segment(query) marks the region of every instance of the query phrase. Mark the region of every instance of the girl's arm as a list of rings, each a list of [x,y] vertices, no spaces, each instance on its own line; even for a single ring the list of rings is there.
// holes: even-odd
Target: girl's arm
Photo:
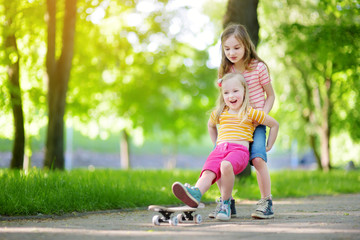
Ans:
[[[217,131],[216,124],[215,126],[209,118],[208,125],[208,131],[211,139],[214,145],[215,145],[217,137]]]
[[[263,86],[264,90],[266,94],[266,98],[265,103],[263,110],[267,115],[271,110],[273,106],[275,99],[275,95],[271,82]]]
[[[268,115],[267,114],[263,123],[265,125],[269,127],[270,129],[268,138],[267,142],[266,151],[268,152],[272,147],[277,137],[278,132],[279,128],[279,124],[275,119]]]

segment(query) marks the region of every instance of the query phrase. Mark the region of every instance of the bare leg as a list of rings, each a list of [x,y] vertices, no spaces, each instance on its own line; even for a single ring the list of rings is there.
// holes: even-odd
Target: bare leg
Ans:
[[[208,191],[212,184],[212,181],[216,178],[216,174],[214,172],[206,170],[207,171],[204,171],[200,178],[198,180],[195,186],[196,187],[198,187],[202,195],[207,191]]]
[[[221,194],[221,178],[216,182],[220,192]]]
[[[262,159],[257,157],[252,160],[253,166],[254,166],[256,170],[256,174],[259,187],[261,195],[261,198],[263,198],[267,197],[271,195],[271,183],[270,176],[266,162]]]
[[[232,189],[233,191],[235,177],[232,165],[229,161],[224,160],[224,161],[221,162],[221,168],[220,166],[221,174],[221,188],[220,186],[221,191],[221,195],[223,200],[227,200],[227,199],[231,198],[232,194]]]
[[[221,178],[215,183],[217,183],[220,193],[222,193],[221,188]],[[231,194],[231,199],[233,199],[233,197]]]

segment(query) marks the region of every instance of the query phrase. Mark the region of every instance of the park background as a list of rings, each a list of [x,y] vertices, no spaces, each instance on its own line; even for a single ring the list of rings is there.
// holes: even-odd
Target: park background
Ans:
[[[220,57],[219,37],[224,25],[231,21],[247,25],[260,57],[268,64],[276,97],[271,114],[280,122],[280,132],[274,148],[269,154],[269,169],[292,168],[323,169],[342,168],[351,160],[357,167],[360,163],[360,131],[359,68],[360,4],[353,0],[258,1],[204,0],[199,1],[157,0],[76,0],[59,1],[51,0],[2,0],[0,7],[1,24],[0,70],[0,168],[22,168],[41,167],[64,169],[79,168],[200,168],[213,147],[207,134],[207,120],[211,109],[215,106],[217,88],[215,84]],[[255,26],[257,21],[260,27],[258,33]]]

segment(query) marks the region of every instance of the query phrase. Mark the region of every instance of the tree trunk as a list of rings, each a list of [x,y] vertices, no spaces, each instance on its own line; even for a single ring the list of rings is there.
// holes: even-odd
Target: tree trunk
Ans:
[[[258,0],[228,0],[227,9],[223,19],[223,25],[224,29],[229,23],[237,23],[241,24],[245,26],[255,47],[257,46],[259,38],[258,34],[259,30],[259,25],[257,17],[257,12]]]
[[[258,0],[228,0],[227,9],[223,19],[223,28],[225,28],[228,24],[233,23],[241,24],[245,26],[255,47],[257,46],[259,38],[258,34],[259,30],[259,24],[257,18],[257,12]],[[251,167],[249,163],[244,171],[238,175],[239,177],[246,176],[251,176]]]
[[[323,127],[321,130],[320,140],[321,144],[321,165],[323,170],[325,171],[329,171],[331,167],[330,162],[330,139],[328,129],[327,127]]]
[[[121,132],[120,148],[120,152],[121,168],[124,169],[129,169],[131,166],[130,167],[129,149],[128,139],[128,135],[125,129]]]
[[[20,56],[18,50],[15,33],[13,32],[11,27],[12,23],[12,16],[6,16],[5,25],[5,29],[9,31],[4,34],[6,52],[8,56],[12,53],[12,54],[16,55],[16,60],[9,59],[9,63],[7,69],[8,76],[9,80],[9,84],[8,86],[11,98],[11,102],[13,114],[14,122],[14,140],[12,152],[12,156],[10,164],[10,169],[22,169],[24,160],[25,138],[24,120],[23,113],[21,93],[19,78],[20,71],[19,60]],[[5,14],[11,12],[10,10],[11,6],[9,6],[10,2],[5,1]]]
[[[315,156],[315,157],[317,164],[318,168],[322,170],[321,160],[320,155],[318,152],[316,144],[316,136],[312,134],[309,137],[310,141],[310,145],[312,149]]]
[[[331,106],[330,97],[332,89],[331,79],[329,78],[325,78],[325,84],[323,87],[324,91],[321,91],[322,95],[323,102],[322,109],[322,118],[321,125],[319,131],[320,131],[321,149],[321,162],[322,168],[324,171],[328,171],[331,169],[330,158],[330,123],[329,125],[330,119],[330,110]]]
[[[32,153],[31,144],[32,146],[32,135],[31,137],[28,133],[26,136],[25,134],[25,151],[24,160],[23,169],[25,172],[26,173],[31,169]]]
[[[48,46],[47,57],[48,91],[48,124],[45,159],[44,166],[49,168],[64,169],[64,118],[66,102],[66,96],[70,74],[73,55],[76,14],[76,0],[65,0],[65,11],[63,32],[62,41],[62,48],[60,58],[56,61],[55,51],[56,15],[56,0],[47,0],[48,10]]]

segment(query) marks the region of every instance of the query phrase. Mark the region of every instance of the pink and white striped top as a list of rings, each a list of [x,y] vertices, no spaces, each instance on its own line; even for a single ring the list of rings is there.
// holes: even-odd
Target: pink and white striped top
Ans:
[[[265,85],[271,82],[271,79],[269,73],[265,64],[264,63],[254,59],[250,63],[250,69],[252,70],[245,70],[242,74],[244,77],[248,85],[249,91],[250,105],[254,108],[262,111],[265,104],[265,91],[263,87]],[[231,72],[236,72],[236,71],[233,65],[231,68]]]

